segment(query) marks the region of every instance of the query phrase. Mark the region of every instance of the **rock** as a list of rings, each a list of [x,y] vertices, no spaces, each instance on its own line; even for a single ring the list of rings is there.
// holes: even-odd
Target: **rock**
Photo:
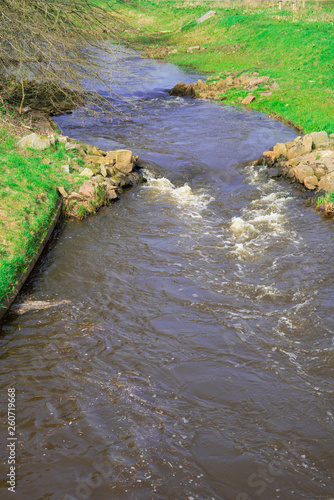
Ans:
[[[249,89],[253,89],[259,85],[265,83],[267,83],[269,80],[269,76],[261,76],[263,77],[259,77],[251,78],[247,84],[244,86]]]
[[[327,174],[320,179],[319,182],[318,186],[319,190],[323,190],[327,192],[330,191],[334,191],[334,176],[331,174]]]
[[[59,193],[63,198],[67,198],[69,195],[68,191],[62,186],[58,186],[60,187],[57,187],[57,189]]]
[[[312,190],[316,188],[318,184],[318,180],[316,176],[314,174],[313,176],[309,176],[305,177],[304,182],[305,187],[308,189]]]
[[[93,155],[85,155],[83,159],[85,165],[90,166],[98,166],[102,157],[101,156]]]
[[[197,82],[197,85],[199,89],[203,89],[206,88],[206,84],[203,80],[199,79]]]
[[[69,137],[67,136],[59,135],[57,138],[58,142],[64,144],[65,144],[69,141]]]
[[[200,46],[198,45],[196,46],[192,46],[187,49],[187,53],[191,53],[195,50],[200,50]]]
[[[122,172],[123,173],[130,173],[133,169],[134,168],[133,157],[132,151],[128,150],[119,150],[117,151],[116,160],[116,168]]]
[[[74,191],[70,193],[67,200],[68,202],[73,201],[81,201],[85,198],[84,197],[83,195],[78,193]]]
[[[302,159],[304,162],[304,158],[302,156],[299,156],[295,157],[289,160],[289,165],[292,166],[296,166],[300,163],[301,163]]]
[[[232,76],[228,76],[225,80],[226,87],[227,86],[232,86],[234,82],[234,80]]]
[[[290,168],[287,173],[286,176],[287,178],[292,179],[295,177],[294,169],[292,168]]]
[[[173,49],[169,51],[171,52],[170,53],[171,55],[176,54],[178,53],[178,49]]]
[[[78,144],[69,142],[66,142],[65,146],[65,150],[67,151],[72,150],[77,150],[78,148]]]
[[[267,170],[267,173],[268,177],[273,178],[277,178],[281,177],[281,172],[276,168],[271,168]]]
[[[294,143],[292,142],[287,142],[285,143],[287,150],[291,148],[292,147]]]
[[[309,176],[314,176],[314,171],[310,166],[303,164],[301,164],[293,168],[293,171],[296,178],[300,183],[304,183],[304,179]]]
[[[302,136],[298,136],[294,139],[293,144],[295,144],[301,140],[302,138]]]
[[[273,82],[270,86],[270,88],[273,90],[277,90],[275,89],[279,88],[279,86],[277,82]]]
[[[247,73],[242,73],[238,78],[239,85],[243,86],[244,85],[248,84],[251,79],[250,75]]]
[[[327,168],[323,165],[316,165],[314,168],[314,172],[318,180],[319,180],[323,177],[328,173]]]
[[[287,157],[289,160],[298,156],[301,156],[310,152],[311,151],[310,147],[311,147],[310,141],[307,141],[305,146],[302,139],[299,139],[298,141],[294,143],[294,144],[287,152]]]
[[[107,177],[108,176],[108,172],[105,166],[106,165],[101,165],[100,167],[100,171],[103,177]]]
[[[117,188],[120,185],[119,180],[117,180],[114,178],[107,178],[103,180],[103,185],[107,186],[107,189]]]
[[[94,173],[93,170],[89,169],[90,168],[85,168],[80,174],[80,176],[90,177],[89,178],[93,177]]]
[[[95,155],[100,157],[102,156],[106,156],[106,152],[103,151],[98,148],[99,147],[94,146],[91,151],[91,155]]]
[[[306,154],[311,152],[312,151],[313,141],[312,136],[309,134],[308,134],[303,137],[303,144],[305,148],[306,152]]]
[[[96,188],[97,185],[98,184],[90,180],[85,180],[82,186],[80,187],[79,194],[81,194],[86,197],[92,197]]]
[[[329,138],[332,142],[334,139],[334,133],[332,133],[329,135]]]
[[[323,131],[319,132],[314,132],[310,134],[312,138],[313,142],[313,145],[315,149],[320,146],[327,144],[328,144],[329,140],[329,138],[327,132]]]
[[[269,164],[273,164],[276,161],[277,157],[276,153],[273,151],[266,151],[263,153],[263,157]]]
[[[70,166],[68,165],[62,165],[61,167],[68,175],[70,172]]]
[[[182,81],[178,83],[171,89],[170,94],[170,95],[175,96],[185,96],[190,95],[188,96],[193,96],[193,88],[189,87],[191,86],[183,83],[185,82]]]
[[[40,136],[35,133],[33,133],[29,135],[24,137],[19,141],[17,142],[17,146],[21,148],[27,148],[27,147],[39,150],[43,150],[49,148],[50,146],[55,144],[55,139],[53,136],[43,137]]]
[[[118,198],[117,192],[116,189],[118,188],[109,187],[111,188],[107,188],[107,196],[109,201],[110,201],[114,200]]]
[[[327,169],[329,173],[334,171],[334,151],[328,150],[324,150],[326,151],[318,151],[319,155],[317,153],[317,157],[320,156],[320,163],[324,165]]]
[[[254,101],[255,100],[255,96],[251,94],[249,95],[245,98],[243,99],[242,104],[247,105]]]
[[[216,11],[212,10],[210,10],[198,19],[197,19],[196,23],[199,24],[205,21],[216,14]]]
[[[273,150],[277,156],[277,157],[284,156],[286,155],[287,149],[285,144],[283,143],[278,143],[274,146]]]
[[[117,152],[113,150],[111,151],[107,151],[106,153],[106,157],[116,161],[117,153]]]

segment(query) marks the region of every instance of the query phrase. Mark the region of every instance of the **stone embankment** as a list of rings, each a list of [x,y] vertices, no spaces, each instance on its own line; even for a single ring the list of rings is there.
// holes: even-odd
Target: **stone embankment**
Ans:
[[[298,136],[293,142],[277,143],[272,150],[264,152],[261,158],[253,164],[261,165],[265,164],[268,168],[267,173],[270,178],[284,178],[318,195],[325,195],[330,192],[334,192],[334,134],[328,135],[325,131],[308,134],[302,137]],[[328,215],[334,214],[334,203],[325,201],[320,205],[320,209]]]
[[[95,146],[91,146],[62,135],[40,136],[34,133],[22,138],[17,145],[22,148],[30,147],[41,150],[48,148],[58,143],[64,144],[65,150],[69,153],[68,162],[61,167],[69,177],[69,183],[74,189],[68,190],[63,186],[59,186],[58,190],[64,201],[65,216],[69,217],[82,218],[97,211],[101,206],[105,206],[118,199],[124,188],[129,187],[136,183],[142,182],[141,168],[138,163],[138,156],[134,156],[130,150],[114,150],[104,151]]]
[[[237,97],[238,101],[246,105],[257,99],[270,96],[273,90],[278,89],[278,84],[270,80],[270,76],[261,76],[256,72],[251,74],[247,73],[243,73],[239,75],[239,72],[226,73],[224,78],[214,77],[209,77],[205,83],[202,79],[190,84],[186,84],[182,81],[178,83],[171,89],[170,94],[176,96],[184,96],[213,99],[218,100],[227,100],[226,92],[233,88],[246,90],[248,94],[242,97]],[[253,91],[256,91],[256,95],[254,95]]]

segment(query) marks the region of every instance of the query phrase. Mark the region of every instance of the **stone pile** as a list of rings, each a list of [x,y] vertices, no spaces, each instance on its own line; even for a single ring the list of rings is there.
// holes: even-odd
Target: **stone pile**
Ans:
[[[267,173],[270,178],[278,178],[282,177],[298,184],[308,190],[314,191],[318,194],[325,194],[330,191],[334,191],[334,134],[328,135],[325,131],[321,131],[297,137],[293,142],[277,143],[272,150],[264,152],[262,157],[254,163],[257,164],[265,164],[268,168]]]
[[[22,148],[29,147],[36,149],[44,149],[53,145],[57,142],[65,144],[65,150],[76,154],[76,158],[68,158],[69,165],[62,165],[62,169],[73,177],[73,184],[75,179],[71,172],[82,178],[83,182],[78,191],[69,192],[63,186],[59,186],[58,190],[64,201],[66,215],[80,218],[91,213],[95,213],[100,207],[118,199],[120,193],[125,188],[142,181],[142,177],[138,161],[138,156],[134,156],[130,150],[117,150],[103,151],[97,147],[88,145],[61,135],[41,136],[34,133],[21,139],[17,145]]]
[[[255,100],[256,96],[252,94],[252,91],[257,90],[260,85],[264,85],[263,97],[271,95],[271,91],[279,87],[276,82],[269,82],[270,78],[269,76],[261,76],[256,72],[251,74],[247,73],[243,73],[238,76],[238,72],[233,73],[229,73],[225,78],[221,78],[215,81],[212,81],[210,76],[206,82],[200,80],[190,84],[186,84],[182,81],[178,83],[170,90],[170,94],[176,96],[184,96],[222,100],[226,100],[225,92],[232,88],[241,88],[251,92],[242,100],[242,104],[248,104],[254,100]]]

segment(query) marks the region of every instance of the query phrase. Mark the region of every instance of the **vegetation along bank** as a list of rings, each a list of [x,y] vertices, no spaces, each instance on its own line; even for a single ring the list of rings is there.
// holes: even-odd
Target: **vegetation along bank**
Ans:
[[[258,162],[265,164],[271,169],[267,174],[273,178],[285,178],[313,194],[313,204],[321,208],[326,215],[333,216],[334,186],[333,177],[334,133],[334,3],[328,0],[284,1],[244,1],[230,0],[221,2],[199,1],[189,2],[178,0],[134,0],[130,2],[117,2],[135,29],[127,32],[128,41],[143,49],[143,56],[166,60],[194,69],[207,75],[206,80],[202,79],[189,85],[179,82],[171,90],[171,94],[218,100],[233,106],[240,105],[264,112],[296,127],[305,137],[297,136],[294,144],[276,145],[271,152],[266,152]],[[306,148],[299,147],[302,142]]]
[[[75,105],[84,103],[83,73],[71,73],[72,88],[67,91],[61,77],[68,67],[82,68],[80,48],[76,42],[93,44],[110,37],[143,51],[143,57],[153,57],[195,69],[209,77],[186,87],[181,83],[173,89],[175,93],[219,100],[230,105],[240,105],[259,110],[292,124],[304,134],[323,131],[329,141],[317,146],[313,139],[311,150],[306,153],[315,156],[301,161],[284,156],[295,145],[285,145],[284,155],[280,148],[281,156],[264,155],[263,160],[280,175],[290,178],[317,193],[331,174],[330,158],[333,151],[332,136],[334,129],[334,9],[331,1],[306,0],[304,9],[300,1],[297,10],[292,10],[292,1],[283,2],[281,11],[277,0],[267,2],[227,0],[223,2],[167,0],[91,1],[74,0],[78,18],[71,17],[63,0],[44,0],[39,3],[39,12],[25,12],[37,6],[9,0],[5,3],[11,22],[1,20],[1,32],[11,40],[13,32],[19,48],[0,42],[0,217],[0,303],[13,288],[18,276],[27,266],[52,219],[60,192],[63,196],[66,214],[81,218],[116,198],[124,185],[138,180],[136,161],[131,152],[105,152],[63,137],[53,129],[46,115],[70,111]],[[43,46],[37,45],[30,21],[22,29],[22,20],[35,19],[38,27],[47,37],[46,44],[47,52],[43,53]],[[333,201],[333,186],[328,182],[322,193],[321,203]],[[38,132],[44,147],[37,149],[38,137],[27,139],[24,148],[18,144],[19,138]],[[104,101],[94,100],[95,109],[104,109]],[[96,60],[88,61],[84,60],[92,74]],[[298,138],[295,143],[305,142],[310,149],[310,139]],[[60,47],[58,53],[52,53],[48,47]],[[62,58],[65,52],[72,55],[70,60]],[[44,81],[44,87],[36,86],[35,81]],[[102,81],[104,75],[99,71],[97,77]],[[302,164],[312,167],[303,171]],[[323,205],[328,214],[331,206]],[[276,177],[272,169],[268,175]],[[12,71],[16,78],[9,77]]]

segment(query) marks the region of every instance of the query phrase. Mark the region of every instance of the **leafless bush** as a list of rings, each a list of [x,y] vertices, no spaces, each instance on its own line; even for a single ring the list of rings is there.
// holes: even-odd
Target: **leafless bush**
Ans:
[[[49,106],[68,108],[82,102],[83,96],[87,96],[87,79],[95,81],[112,93],[111,78],[104,73],[101,64],[97,70],[97,53],[103,47],[104,53],[113,51],[112,43],[106,43],[105,38],[120,42],[124,24],[120,15],[109,7],[107,0],[101,8],[96,0],[0,0],[0,102],[9,102],[18,105],[21,113],[24,105],[38,102],[46,102]],[[104,105],[104,98],[100,95],[95,94],[94,105],[102,109]],[[91,102],[93,94],[89,93]]]

